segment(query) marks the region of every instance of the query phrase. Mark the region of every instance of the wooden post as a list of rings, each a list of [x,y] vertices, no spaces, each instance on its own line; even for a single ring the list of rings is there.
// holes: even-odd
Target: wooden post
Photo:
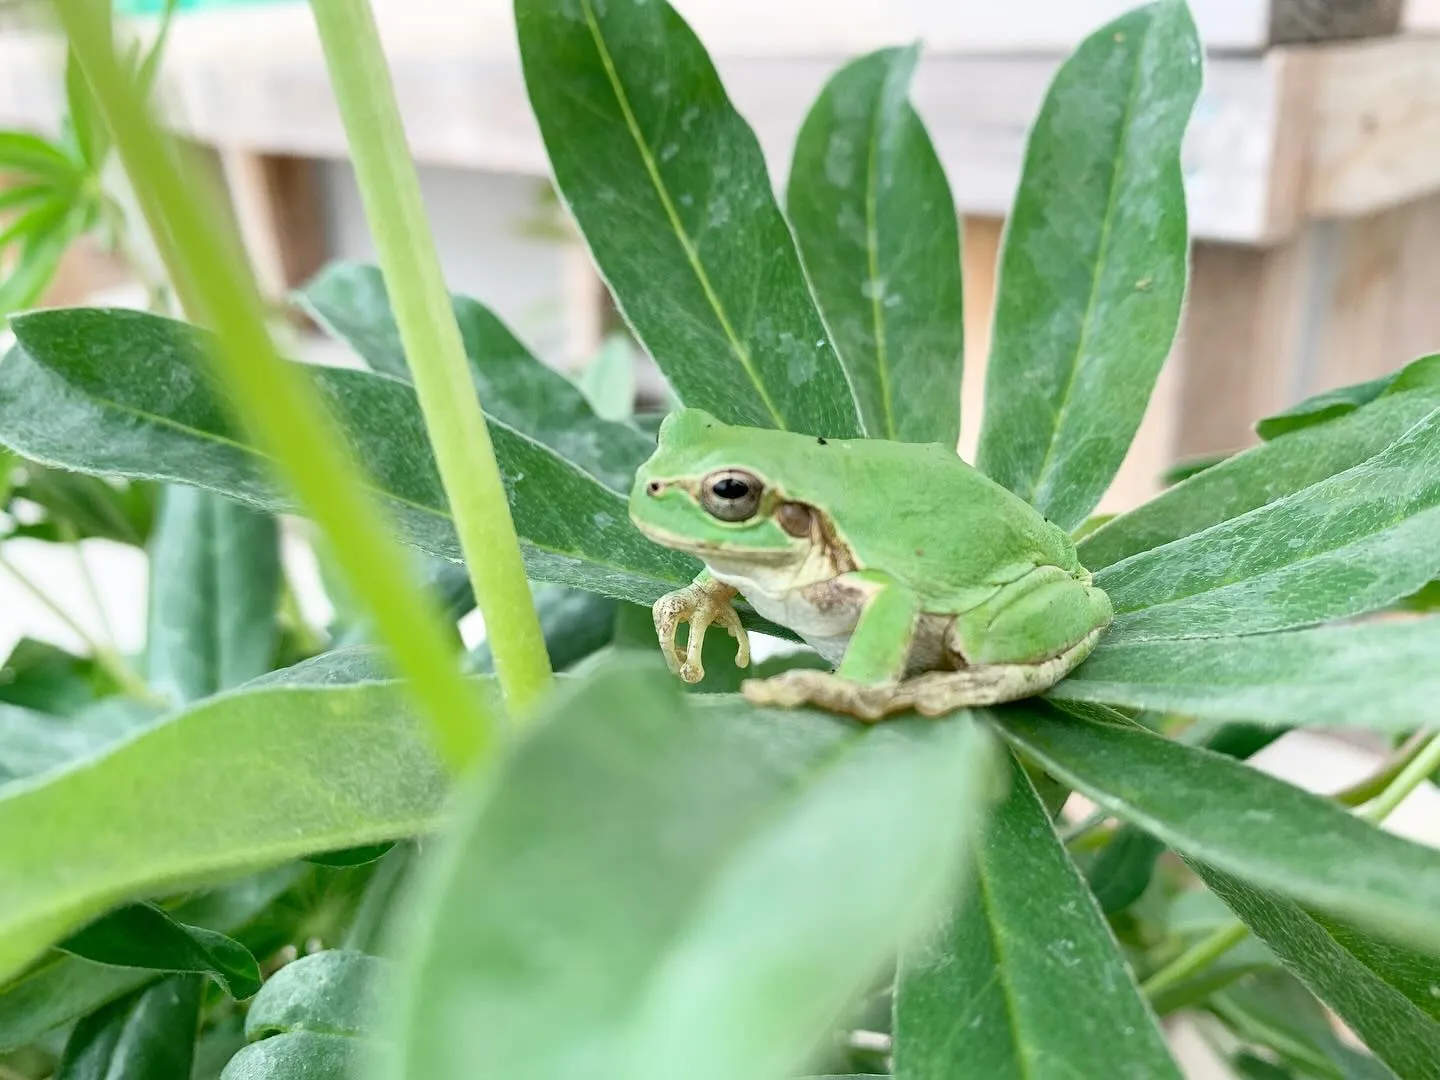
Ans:
[[[304,158],[255,153],[245,149],[221,148],[218,157],[228,187],[237,225],[265,299],[277,302],[319,270],[326,256],[325,232],[315,161]]]

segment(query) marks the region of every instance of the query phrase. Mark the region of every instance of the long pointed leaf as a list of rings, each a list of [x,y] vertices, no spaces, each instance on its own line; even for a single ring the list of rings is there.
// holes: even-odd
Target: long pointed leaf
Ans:
[[[1407,1080],[1440,1076],[1440,1023],[1347,950],[1296,903],[1268,894],[1201,862],[1191,861],[1190,865],[1289,969],[1344,1020],[1377,1056]],[[1440,972],[1435,971],[1432,957],[1432,982],[1440,986]]]
[[[777,427],[821,436],[852,437],[864,433],[850,384],[810,292],[791,233],[775,200],[763,153],[752,130],[733,108],[700,41],[666,0],[620,3],[597,0],[515,0],[517,30],[527,89],[559,189],[629,323],[686,405],[703,408],[730,422]]]
[[[1203,719],[1262,722],[1268,724],[1360,727],[1402,734],[1440,721],[1440,616],[1267,634],[1177,641],[1102,642],[1086,663],[1048,693],[1051,698],[1165,711]]]
[[[1385,449],[1356,466],[1220,525],[1108,566],[1094,576],[1112,600],[1117,614],[1109,636],[1133,641],[1160,638],[1197,638],[1287,629],[1377,610],[1414,592],[1440,574],[1440,408],[1434,409]]]
[[[1001,259],[978,466],[1069,530],[1083,522],[1108,488],[1137,430],[1178,324],[1187,275],[1188,232],[1180,156],[1182,138],[1201,85],[1201,49],[1184,0],[1157,0],[1113,21],[1086,39],[1058,71],[1029,137],[1021,181],[1008,222]]]
[[[1055,776],[1116,815],[1142,827],[1173,848],[1265,888],[1325,910],[1392,937],[1416,943],[1440,953],[1440,924],[1433,915],[1440,906],[1440,853],[1378,830],[1332,803],[1219,754],[1179,744],[1081,705],[1063,711],[1039,704],[992,712],[1004,736]]]
[[[474,299],[456,295],[452,303],[475,381],[488,416],[545,446],[619,493],[627,494],[637,468],[654,450],[655,441],[630,424],[603,420],[596,416],[581,390],[559,372],[537,360],[494,313]],[[382,275],[377,267],[344,262],[331,264],[299,293],[301,304],[334,335],[351,346],[375,371],[409,380],[409,371]]]
[[[1256,431],[1264,440],[1271,440],[1288,433],[1329,422],[1354,411],[1377,399],[1421,388],[1440,387],[1440,354],[1422,357],[1387,375],[1360,383],[1336,388],[1311,397],[1282,412],[1262,419],[1256,425]]]
[[[972,881],[944,929],[903,963],[896,1001],[895,1074],[898,1080],[949,1080],[956,1077],[984,1077],[990,1080],[1043,1076],[1062,1066],[1070,1075],[1178,1079],[1181,1075],[1099,908],[1054,832],[1051,821],[1022,768],[1012,760],[1009,796],[987,819]]]
[[[424,893],[435,901],[416,915],[417,935],[394,1018],[403,1050],[394,1076],[446,1076],[463,1060],[465,1072],[522,1079],[582,1072],[595,1080],[698,1080],[795,1074],[827,1030],[901,944],[939,912],[985,797],[990,745],[968,715],[865,729],[813,711],[755,711],[731,696],[685,696],[657,663],[629,661],[604,665],[595,677],[558,692],[496,786],[467,798],[468,809]]]
[[[164,493],[150,555],[159,572],[152,576],[146,658],[152,684],[180,704],[237,686],[273,667],[279,631],[276,615],[280,595],[281,573],[278,524],[273,517],[211,492],[174,485]]]
[[[170,888],[182,888],[309,854],[415,835],[433,826],[441,811],[448,784],[404,689],[395,683],[350,686],[268,688],[220,695],[161,722],[84,765],[13,785],[0,793],[0,886],[0,982],[34,958],[40,951],[120,901]]]
[[[208,373],[196,328],[139,312],[71,309],[26,315],[13,324],[22,345],[0,364],[0,439],[34,459],[81,471],[157,479],[200,486],[271,512],[294,510],[274,479],[270,465],[239,431]],[[625,498],[544,447],[492,418],[489,424],[531,576],[645,604],[691,579],[700,563],[649,542],[630,524]],[[414,391],[402,381],[360,371],[306,367],[306,375],[313,380],[392,513],[403,541],[431,554],[459,562],[459,547]]]
[[[919,47],[875,51],[847,65],[832,77],[808,116],[798,138],[788,182],[787,209],[815,293],[854,384],[867,431],[876,437],[956,446],[959,436],[959,406],[963,359],[963,315],[958,218],[944,171],[922,122],[906,97]]]
[[[1106,523],[1077,544],[1082,563],[1094,572],[1132,556],[1202,531],[1294,493],[1355,466],[1385,449],[1439,405],[1440,394],[1415,393],[1392,396],[1325,425],[1323,430],[1307,430],[1249,449],[1171,488],[1141,506]]]

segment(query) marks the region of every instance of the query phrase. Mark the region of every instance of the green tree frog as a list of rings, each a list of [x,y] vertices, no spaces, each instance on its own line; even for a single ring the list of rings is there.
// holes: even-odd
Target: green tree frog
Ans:
[[[731,601],[739,594],[761,615],[795,632],[837,670],[798,669],[741,684],[744,697],[756,704],[783,707],[813,705],[870,722],[909,709],[928,716],[1031,696],[1056,684],[1088,656],[1113,617],[1111,602],[1079,562],[1072,538],[1016,495],[968,465],[951,447],[878,440],[832,440],[778,430],[728,425],[699,409],[681,409],[663,421],[656,451],[638,470],[628,505],[633,522],[653,542],[697,556],[706,566],[689,586],[662,597],[652,609],[661,647],[671,670],[690,683],[702,679],[701,648],[707,627],[717,623],[737,638],[737,665],[749,666],[749,640]],[[674,639],[680,622],[691,625],[683,653]]]

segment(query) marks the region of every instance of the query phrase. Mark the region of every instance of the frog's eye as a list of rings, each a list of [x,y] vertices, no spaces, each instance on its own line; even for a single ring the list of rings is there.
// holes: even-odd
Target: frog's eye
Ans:
[[[720,521],[741,522],[753,517],[759,508],[763,485],[757,477],[742,470],[727,469],[715,472],[706,477],[702,483],[700,494],[700,501],[705,510]]]

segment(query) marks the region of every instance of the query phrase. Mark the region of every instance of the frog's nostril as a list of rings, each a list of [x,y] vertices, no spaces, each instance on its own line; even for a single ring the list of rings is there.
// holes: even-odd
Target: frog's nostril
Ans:
[[[657,480],[651,480],[647,486],[647,492],[652,496],[659,495],[663,489],[663,483]]]

